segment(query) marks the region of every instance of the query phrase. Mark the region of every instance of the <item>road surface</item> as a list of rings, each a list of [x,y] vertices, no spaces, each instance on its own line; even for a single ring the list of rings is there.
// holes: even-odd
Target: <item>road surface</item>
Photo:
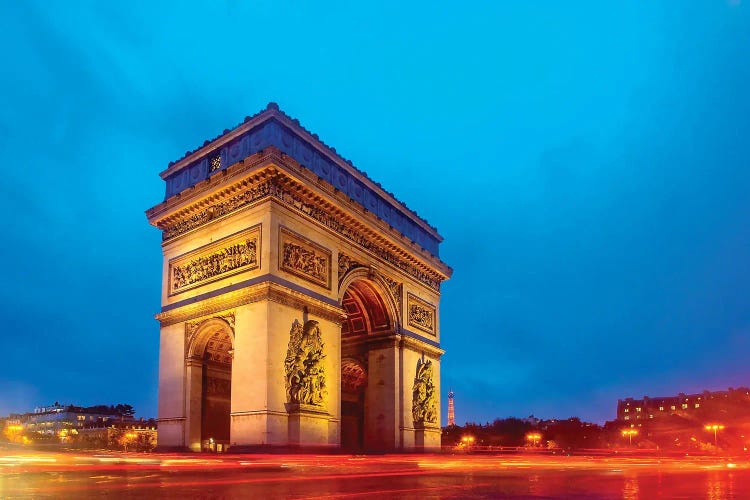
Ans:
[[[366,499],[457,498],[621,499],[626,500],[665,498],[705,499],[714,500],[750,498],[750,461],[721,458],[590,457],[449,455],[324,456],[312,455],[230,455],[75,453],[44,453],[0,451],[0,498],[178,498],[329,499],[352,498]]]

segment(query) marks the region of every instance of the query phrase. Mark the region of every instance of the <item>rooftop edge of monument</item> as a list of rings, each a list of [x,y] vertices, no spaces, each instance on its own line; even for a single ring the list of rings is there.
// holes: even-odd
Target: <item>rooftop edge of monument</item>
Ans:
[[[298,120],[288,115],[274,102],[269,102],[264,109],[250,116],[246,116],[243,121],[231,129],[224,129],[222,133],[211,139],[205,140],[199,148],[186,151],[182,157],[175,161],[169,162],[168,168],[159,174],[166,181],[177,173],[203,157],[239,136],[274,118],[280,118],[281,124],[307,135],[312,139],[313,146],[323,150],[330,157],[335,161],[342,163],[386,195],[405,211],[407,216],[414,218],[429,229],[438,244],[444,240],[435,227],[431,224],[380,184],[354,165],[352,161],[343,157],[335,148],[322,141],[319,136],[303,127]],[[168,186],[167,198],[174,194],[170,192]],[[437,255],[437,251],[431,253]],[[222,164],[222,168],[227,166]]]

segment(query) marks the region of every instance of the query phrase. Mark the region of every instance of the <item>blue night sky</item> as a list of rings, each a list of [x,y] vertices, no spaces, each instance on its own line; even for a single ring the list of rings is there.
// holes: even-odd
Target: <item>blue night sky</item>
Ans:
[[[143,211],[163,200],[164,186],[157,174],[172,161],[274,101],[438,228],[445,239],[440,255],[455,271],[442,294],[443,416],[448,387],[456,391],[457,423],[509,416],[580,417],[597,422],[613,418],[617,399],[750,385],[750,139],[750,6],[738,0],[703,2],[518,2],[462,3],[459,11],[435,1],[409,7],[402,2],[331,3],[223,1],[200,4],[145,2],[1,2],[4,77],[0,79],[0,150],[4,163],[0,194],[4,357],[0,369],[0,415],[58,401],[78,404],[131,403],[141,416],[156,416],[159,324],[152,317],[160,308],[160,233],[148,225]]]

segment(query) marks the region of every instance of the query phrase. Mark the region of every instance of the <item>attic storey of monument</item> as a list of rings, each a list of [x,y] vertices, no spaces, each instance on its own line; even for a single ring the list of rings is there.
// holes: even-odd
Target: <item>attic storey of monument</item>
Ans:
[[[166,200],[147,211],[149,222],[163,232],[162,309],[156,316],[161,325],[159,385],[159,446],[163,449],[252,449],[268,447],[339,448],[373,450],[425,450],[439,447],[440,323],[440,285],[453,271],[437,257],[441,235],[430,225],[271,103],[266,109],[170,165],[160,176],[166,181]]]

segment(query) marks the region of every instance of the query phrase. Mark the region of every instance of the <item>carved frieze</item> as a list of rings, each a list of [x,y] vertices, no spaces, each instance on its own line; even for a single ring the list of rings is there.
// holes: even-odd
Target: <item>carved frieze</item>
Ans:
[[[230,380],[213,377],[206,377],[206,388],[205,392],[207,397],[223,398],[229,398],[231,394],[231,382]]]
[[[409,293],[407,296],[407,309],[408,325],[434,335],[436,334],[436,310],[435,306]]]
[[[312,218],[375,255],[409,274],[432,289],[439,291],[440,287],[440,280],[421,270],[417,267],[400,258],[394,253],[375,243],[361,232],[346,224],[327,210],[315,206],[307,202],[297,195],[283,189],[274,190],[273,196]]]
[[[325,357],[323,343],[319,323],[313,320],[309,320],[303,325],[295,320],[291,329],[285,364],[287,403],[298,405],[323,406],[327,393],[323,361]]]
[[[268,197],[272,197],[289,207],[315,220],[345,238],[408,274],[427,286],[437,291],[440,291],[440,279],[435,275],[428,273],[372,240],[361,231],[356,229],[326,209],[308,202],[296,193],[284,188],[279,179],[273,178],[238,193],[223,201],[218,202],[187,218],[161,227],[163,231],[162,237],[164,241],[170,240],[204,224]]]
[[[214,220],[267,197],[271,194],[272,181],[266,181],[251,187],[220,202],[215,203],[199,212],[178,222],[173,223],[163,227],[162,240],[167,241]]]
[[[437,394],[433,379],[433,366],[431,360],[418,360],[413,388],[412,412],[414,424],[436,423],[438,415],[437,410]]]
[[[283,227],[279,227],[279,268],[330,290],[331,270],[331,251]]]
[[[339,252],[338,257],[338,280],[339,284],[341,284],[343,277],[351,270],[355,268],[364,266],[365,265],[355,260],[351,257],[347,255],[342,252]]]
[[[242,272],[259,268],[260,264],[260,224],[251,228],[229,236],[169,261],[169,295],[175,295],[184,291]]]

